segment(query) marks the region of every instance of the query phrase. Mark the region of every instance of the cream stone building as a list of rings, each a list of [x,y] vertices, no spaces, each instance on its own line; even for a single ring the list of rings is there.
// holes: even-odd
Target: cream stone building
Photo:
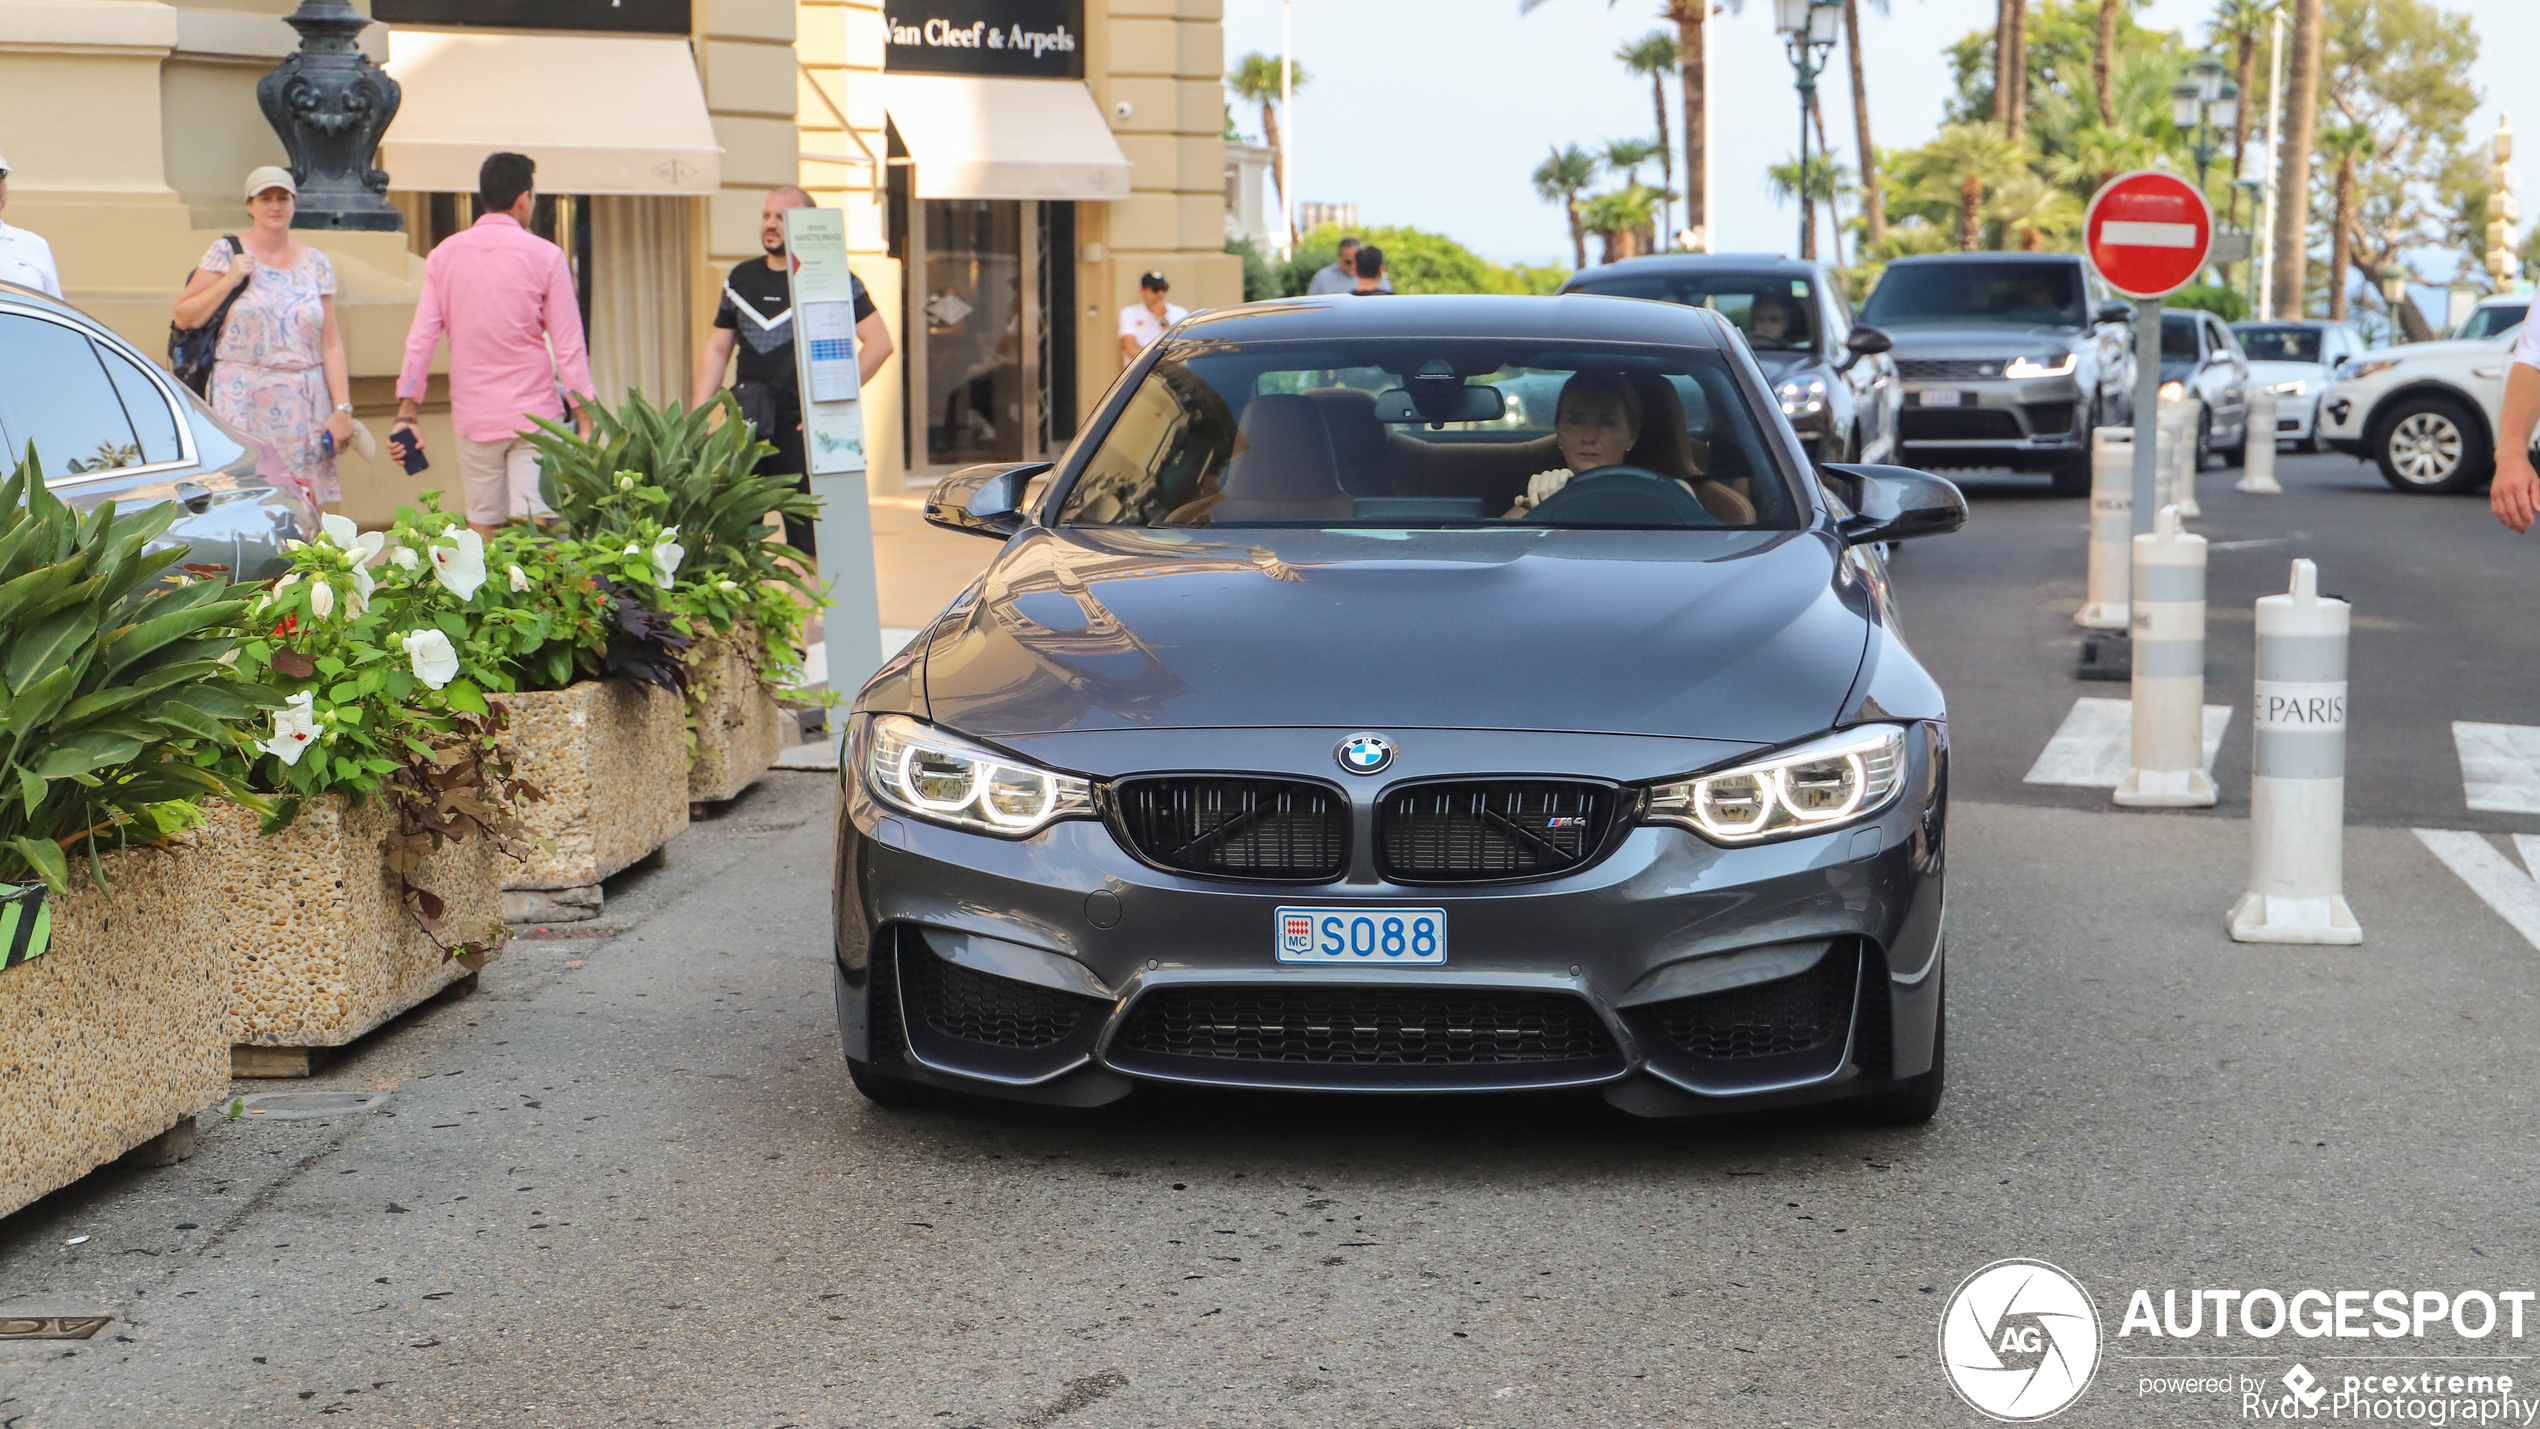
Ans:
[[[355,0],[376,22],[360,42],[404,90],[379,152],[405,232],[303,231],[334,263],[357,405],[381,432],[429,245],[473,220],[474,165],[498,147],[539,160],[539,229],[572,257],[600,391],[682,401],[728,270],[759,251],[756,215],[768,187],[795,181],[849,214],[854,263],[894,332],[900,353],[867,388],[872,489],[887,493],[952,464],[1056,454],[1119,370],[1115,319],[1147,269],[1169,275],[1175,300],[1195,309],[1241,301],[1241,268],[1225,243],[1221,0]],[[206,247],[247,223],[238,186],[250,167],[289,159],[258,105],[255,85],[296,47],[288,0],[0,0],[0,151],[12,165],[6,221],[50,240],[68,298],[150,353],[163,352],[172,299]],[[414,479],[387,463],[344,462],[348,512],[378,522],[422,488],[456,488],[438,377],[424,428],[435,466]]]

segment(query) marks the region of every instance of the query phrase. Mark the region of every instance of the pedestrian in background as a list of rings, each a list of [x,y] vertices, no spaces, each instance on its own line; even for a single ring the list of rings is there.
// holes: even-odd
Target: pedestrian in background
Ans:
[[[765,259],[742,260],[730,272],[696,376],[691,407],[701,407],[713,399],[737,353],[733,394],[760,438],[778,448],[756,468],[762,474],[795,475],[797,491],[809,492],[792,320],[789,265],[783,215],[790,209],[816,206],[805,190],[789,185],[772,190],[763,202],[760,235]],[[868,384],[894,350],[893,339],[861,279],[851,274],[854,325],[860,382]],[[808,555],[816,555],[813,521],[789,516],[784,518],[786,542]]]
[[[1355,290],[1357,278],[1355,259],[1362,241],[1356,236],[1344,236],[1339,243],[1334,263],[1315,272],[1306,290],[1307,295],[1333,295],[1350,293]]]
[[[245,191],[251,225],[244,237],[218,239],[205,254],[174,304],[173,318],[181,328],[201,328],[233,293],[237,295],[220,330],[206,395],[215,414],[275,449],[289,473],[323,509],[333,510],[343,501],[335,458],[354,437],[348,367],[336,311],[336,279],[328,256],[292,236],[297,188],[287,169],[263,165],[246,176]]]
[[[397,386],[399,413],[392,431],[421,451],[416,422],[436,347],[446,333],[450,348],[448,387],[468,524],[488,537],[510,519],[553,515],[538,494],[538,457],[523,434],[536,430],[533,419],[572,416],[586,440],[593,429],[587,405],[592,392],[585,340],[571,272],[561,248],[527,230],[535,204],[533,161],[522,154],[494,153],[479,168],[479,215],[472,227],[441,242],[430,252]],[[570,401],[559,402],[559,385]]]
[[[1188,315],[1186,309],[1167,300],[1169,282],[1161,271],[1149,271],[1140,277],[1140,301],[1122,309],[1119,318],[1119,341],[1124,368],[1168,329]]]
[[[0,221],[0,280],[40,290],[56,298],[62,297],[62,291],[49,244],[40,236]],[[5,157],[0,155],[0,210],[6,209],[9,169]]]
[[[2524,323],[2507,369],[2496,458],[2496,473],[2491,484],[2491,508],[2501,522],[2518,533],[2527,531],[2540,511],[2540,472],[2536,472],[2530,451],[2535,425],[2540,425],[2540,333],[2531,324],[2540,318],[2540,297],[2536,297],[2530,314]]]
[[[1355,258],[1356,276],[1354,294],[1362,296],[1391,294],[1393,290],[1386,278],[1384,254],[1380,247],[1372,245],[1361,246]]]

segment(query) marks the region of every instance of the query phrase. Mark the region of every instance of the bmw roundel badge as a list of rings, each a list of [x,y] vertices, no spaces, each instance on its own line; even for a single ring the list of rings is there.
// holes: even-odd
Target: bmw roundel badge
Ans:
[[[1391,765],[1396,753],[1396,746],[1382,735],[1371,733],[1357,733],[1343,740],[1336,749],[1336,757],[1343,768],[1354,774],[1369,775],[1379,773]]]

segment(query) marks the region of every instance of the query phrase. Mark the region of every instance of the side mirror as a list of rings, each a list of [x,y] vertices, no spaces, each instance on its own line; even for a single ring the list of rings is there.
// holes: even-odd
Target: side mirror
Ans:
[[[2094,313],[2094,324],[2124,323],[2131,320],[2134,310],[2131,304],[2121,301],[2111,301],[2100,304]]]
[[[1893,348],[1893,339],[1881,330],[1865,325],[1855,325],[1846,336],[1844,346],[1849,349],[1835,369],[1839,372],[1846,371],[1861,359],[1888,352]]]
[[[1951,533],[1963,527],[1969,513],[1964,496],[1951,481],[1920,471],[1891,465],[1831,464],[1821,469],[1844,478],[1857,495],[1855,506],[1859,514],[1841,519],[1839,529],[1846,544],[1856,545]]]
[[[941,480],[928,495],[923,514],[927,523],[944,529],[1005,540],[1031,523],[1028,514],[1021,509],[1029,482],[1052,469],[1052,462],[1018,464],[986,464],[964,468]]]

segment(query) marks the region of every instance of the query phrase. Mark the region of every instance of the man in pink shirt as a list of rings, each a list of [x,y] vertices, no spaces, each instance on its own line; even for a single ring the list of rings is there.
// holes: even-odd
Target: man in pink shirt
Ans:
[[[391,432],[422,448],[415,423],[436,346],[446,333],[450,346],[448,384],[468,523],[488,537],[508,519],[553,515],[538,495],[538,455],[521,434],[535,430],[532,417],[562,418],[559,386],[576,397],[577,424],[586,439],[592,430],[587,405],[592,389],[584,336],[570,268],[560,248],[526,230],[534,204],[534,163],[524,155],[496,152],[479,169],[480,216],[471,228],[442,241],[430,252],[397,386],[399,413]]]

